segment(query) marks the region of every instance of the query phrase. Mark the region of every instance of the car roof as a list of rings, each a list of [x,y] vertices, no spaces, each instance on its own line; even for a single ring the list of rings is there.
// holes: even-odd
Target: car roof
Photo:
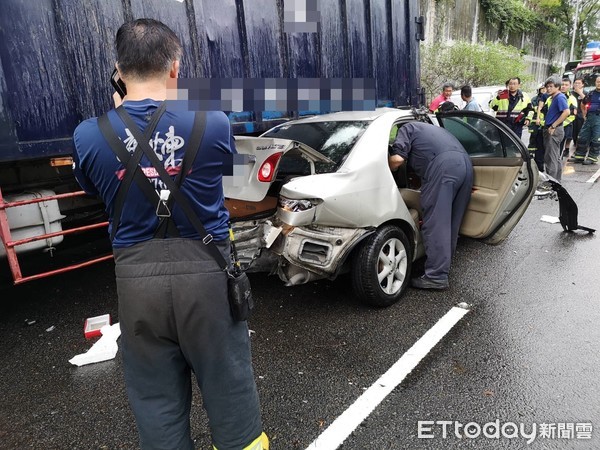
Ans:
[[[498,85],[496,86],[491,86],[473,87],[472,90],[472,94],[491,93],[495,93],[500,90],[507,89],[505,88],[507,87]],[[456,90],[454,91],[453,91],[452,95],[456,95],[460,96],[461,91],[460,90]]]
[[[293,121],[294,124],[303,123],[334,121],[372,121],[386,114],[394,114],[400,116],[413,116],[411,109],[386,108],[377,108],[376,110],[366,111],[344,111],[319,115],[299,119]]]

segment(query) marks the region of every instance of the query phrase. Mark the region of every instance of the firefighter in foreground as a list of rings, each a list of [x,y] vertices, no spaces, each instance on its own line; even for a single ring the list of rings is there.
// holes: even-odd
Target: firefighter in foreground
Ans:
[[[116,34],[117,67],[126,90],[122,109],[112,110],[105,116],[84,121],[75,130],[75,174],[86,192],[100,195],[106,204],[111,223],[116,270],[125,381],[130,404],[136,419],[142,449],[195,449],[190,432],[190,413],[192,401],[191,371],[195,374],[209,420],[214,447],[218,450],[268,450],[268,439],[262,431],[258,397],[252,369],[248,327],[246,321],[233,321],[228,301],[227,276],[208,250],[208,240],[202,240],[178,202],[168,210],[168,193],[156,173],[165,169],[169,175],[186,174],[180,190],[223,256],[229,258],[228,212],[224,205],[222,182],[223,160],[235,151],[228,119],[223,112],[210,111],[204,116],[205,132],[197,133],[196,113],[187,111],[171,111],[166,107],[167,83],[178,76],[182,47],[178,38],[166,25],[151,19],[139,19],[122,25]],[[135,161],[136,149],[147,153],[130,173],[144,173],[128,188],[123,208],[119,208],[118,194],[122,180],[128,177],[127,167],[112,151],[120,143]],[[191,158],[189,170],[182,168],[182,161],[191,148],[198,148],[198,158]],[[132,133],[142,133],[153,148],[138,144]],[[112,127],[115,139],[110,141],[106,127]],[[161,164],[151,164],[153,151]],[[151,203],[152,196],[160,198],[156,204]],[[160,231],[159,224],[169,224]],[[123,212],[115,217],[115,209]]]

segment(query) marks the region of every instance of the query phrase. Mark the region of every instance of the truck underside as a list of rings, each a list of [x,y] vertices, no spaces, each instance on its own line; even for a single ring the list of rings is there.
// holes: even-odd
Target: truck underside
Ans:
[[[19,162],[0,164],[0,178],[2,182],[0,189],[0,239],[4,245],[0,249],[0,258],[6,258],[14,283],[19,284],[29,281],[72,270],[112,258],[112,254],[106,254],[76,261],[59,268],[52,268],[58,244],[63,243],[64,237],[106,228],[107,222],[102,203],[97,199],[88,197],[81,190],[72,174],[71,158],[53,158]],[[38,273],[27,275],[22,271],[22,259],[28,255],[36,255],[40,259],[44,259]]]

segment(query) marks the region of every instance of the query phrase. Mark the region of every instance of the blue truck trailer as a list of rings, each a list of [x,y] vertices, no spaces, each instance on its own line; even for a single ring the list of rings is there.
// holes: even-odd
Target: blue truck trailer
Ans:
[[[58,251],[55,246],[74,234],[107,226],[101,203],[81,192],[71,173],[72,132],[83,119],[102,114],[111,108],[112,90],[109,80],[115,62],[114,35],[124,21],[142,17],[156,18],[167,24],[180,36],[184,49],[181,78],[359,78],[375,80],[377,104],[388,106],[417,106],[423,99],[419,81],[419,41],[424,33],[417,0],[322,0],[318,2],[320,20],[317,32],[287,32],[285,20],[286,0],[71,0],[3,0],[0,18],[0,238],[0,256],[7,261],[15,284],[66,271],[111,258],[107,255],[31,275],[23,275],[19,261],[20,254],[33,252],[46,259]],[[324,111],[243,111],[229,113],[234,134],[258,134],[283,121]]]

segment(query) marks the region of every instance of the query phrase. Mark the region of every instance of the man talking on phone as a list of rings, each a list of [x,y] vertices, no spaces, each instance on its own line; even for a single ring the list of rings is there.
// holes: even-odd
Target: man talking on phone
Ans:
[[[248,327],[246,321],[233,321],[229,308],[226,275],[209,251],[206,239],[202,239],[178,203],[169,203],[169,191],[157,173],[153,152],[169,175],[178,177],[182,174],[180,190],[225,258],[229,260],[228,212],[224,205],[222,182],[223,160],[235,151],[228,118],[221,112],[211,111],[204,113],[170,111],[166,106],[167,82],[178,77],[182,48],[179,38],[163,23],[150,19],[138,19],[121,26],[116,35],[117,71],[127,90],[121,106],[104,116],[83,121],[75,131],[74,173],[86,193],[100,195],[106,204],[115,259],[124,374],[129,401],[136,419],[142,449],[195,449],[190,432],[190,415],[192,395],[191,372],[195,375],[209,420],[214,448],[218,450],[269,449],[268,439],[262,431],[258,397],[252,369]],[[123,195],[120,190],[121,183],[137,172],[138,178]],[[135,134],[142,137],[146,154],[136,159],[138,144]],[[132,157],[119,158],[113,148],[122,145]],[[197,148],[198,157],[185,161],[185,155]],[[198,116],[205,127],[203,134],[198,131]]]
[[[519,77],[515,77],[508,80],[507,85],[507,89],[499,92],[489,103],[490,108],[496,112],[496,118],[504,123],[521,139],[523,128],[528,126],[533,116],[534,110],[531,100],[527,94],[521,91],[520,86],[521,81]]]

